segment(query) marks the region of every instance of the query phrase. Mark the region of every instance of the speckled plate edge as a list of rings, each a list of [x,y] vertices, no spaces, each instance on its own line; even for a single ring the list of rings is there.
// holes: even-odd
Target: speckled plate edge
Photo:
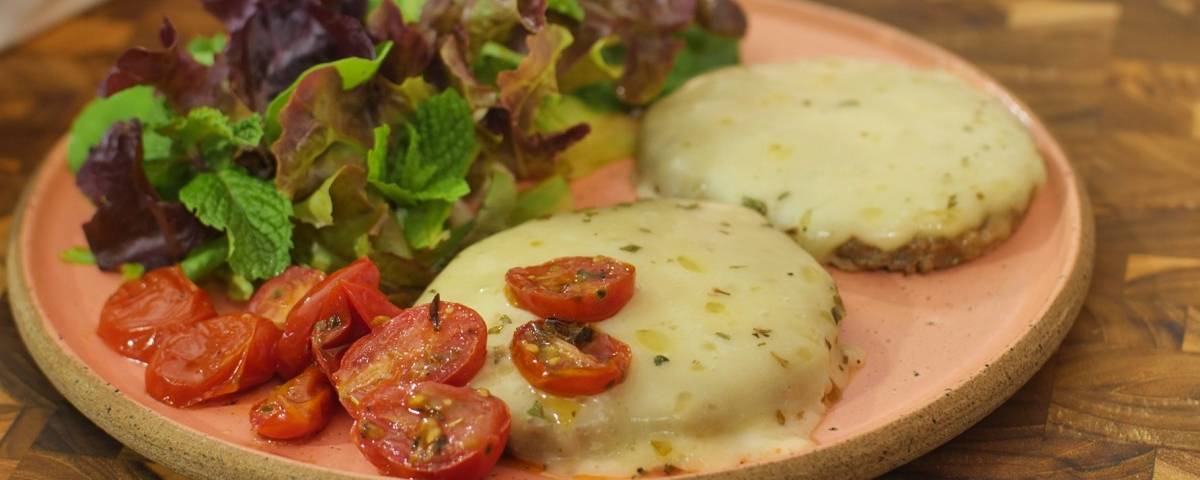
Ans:
[[[973,425],[1005,401],[1043,365],[1072,326],[1090,284],[1094,246],[1094,228],[1090,204],[1077,176],[1068,171],[1065,206],[1078,210],[1077,246],[1068,272],[1056,286],[1055,296],[1042,316],[994,362],[939,399],[870,432],[795,456],[727,471],[695,474],[686,478],[750,479],[827,477],[866,478],[881,474],[936,447]],[[186,475],[198,478],[367,478],[371,476],[338,471],[266,453],[213,438],[167,420],[130,399],[94,373],[47,328],[30,294],[20,241],[33,187],[43,182],[58,162],[43,162],[19,202],[10,239],[7,268],[10,300],[19,333],[37,364],[64,396],[92,421],[129,447]],[[953,55],[890,26],[823,6],[805,5],[823,14],[885,33],[893,42],[912,43],[923,50],[933,50],[954,61],[953,69],[976,76],[984,76]],[[1031,129],[1047,131],[1040,121],[1007,91],[992,92],[1017,108]],[[53,148],[47,158],[65,156],[65,139]],[[1045,146],[1053,156],[1066,157],[1053,139]]]

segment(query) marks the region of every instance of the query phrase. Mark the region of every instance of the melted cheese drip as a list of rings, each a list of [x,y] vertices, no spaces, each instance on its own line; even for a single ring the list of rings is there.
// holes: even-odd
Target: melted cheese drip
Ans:
[[[504,400],[512,413],[511,451],[524,460],[545,464],[552,473],[631,476],[640,468],[654,470],[667,464],[687,470],[710,470],[736,465],[739,461],[772,457],[809,446],[810,433],[825,411],[825,394],[846,381],[847,369],[832,315],[836,292],[832,279],[810,256],[752,212],[739,207],[683,201],[660,200],[535,220],[491,237],[463,251],[430,286],[420,302],[428,301],[436,290],[444,299],[475,307],[495,333],[489,337],[489,360],[473,383]],[[617,315],[595,326],[629,345],[634,356],[626,380],[605,393],[590,397],[558,398],[534,390],[515,369],[507,353],[514,328],[536,317],[509,304],[504,291],[504,274],[510,267],[536,265],[563,256],[587,256],[600,254],[631,263],[637,268],[635,296]]]
[[[897,249],[918,237],[954,237],[979,227],[990,216],[1022,211],[1045,176],[1043,163],[1023,125],[997,100],[945,72],[845,60],[824,60],[723,69],[697,78],[651,108],[644,121],[639,157],[643,193],[653,191],[668,197],[705,198],[736,204],[762,202],[773,225],[790,232],[816,258],[826,260],[838,246],[853,238],[886,251]]]

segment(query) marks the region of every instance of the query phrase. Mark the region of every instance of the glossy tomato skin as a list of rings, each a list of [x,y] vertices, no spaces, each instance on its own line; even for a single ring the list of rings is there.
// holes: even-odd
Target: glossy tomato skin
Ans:
[[[589,326],[550,319],[527,322],[516,329],[510,347],[512,360],[518,371],[533,387],[551,394],[563,396],[582,396],[602,393],[623,381],[631,364],[632,353],[627,344]]]
[[[179,407],[186,407],[241,391],[260,384],[273,377],[275,361],[273,351],[280,332],[270,320],[250,313],[242,313],[217,317],[199,322],[169,337],[159,348],[149,362],[145,374],[145,386],[149,395],[167,404]]]
[[[97,333],[105,344],[124,356],[148,362],[158,347],[167,337],[199,321],[218,316],[208,295],[188,279],[179,267],[173,266],[152,270],[138,279],[125,282],[106,301],[102,310]]]
[[[511,418],[505,403],[483,391],[431,382],[414,384],[391,383],[380,387],[364,400],[363,409],[356,415],[352,433],[353,440],[365,457],[384,474],[423,480],[474,480],[484,478],[491,471],[505,448],[510,431]]]
[[[380,272],[368,257],[363,257],[347,266],[334,272],[309,290],[305,296],[288,314],[281,337],[276,348],[276,355],[278,359],[277,370],[281,377],[288,378],[296,376],[312,363],[311,336],[313,327],[318,321],[336,316],[347,321],[352,320],[353,310],[340,285],[347,283],[364,285],[373,288],[378,288]]]
[[[320,431],[326,426],[336,408],[336,394],[323,372],[314,366],[307,369],[296,377],[272,389],[265,398],[253,405],[250,412],[250,423],[256,434],[265,438],[277,440],[293,440],[307,437]]]
[[[539,316],[577,322],[597,322],[611,317],[624,307],[633,296],[635,285],[636,270],[634,266],[605,256],[580,257],[563,257],[535,266],[513,268],[508,271],[505,278],[508,290],[518,306]]]
[[[309,290],[325,278],[324,273],[315,269],[299,266],[291,266],[278,275],[264,283],[253,295],[247,307],[248,311],[269,319],[279,328],[283,328],[289,313],[293,307],[303,300]]]
[[[356,341],[345,353],[340,368],[332,378],[343,404],[351,411],[378,385],[393,383],[414,384],[424,380],[459,386],[467,384],[482,367],[486,356],[487,327],[480,315],[469,307],[452,302],[436,301],[405,310],[380,328]],[[437,327],[434,324],[434,304],[436,308]]]
[[[397,307],[377,288],[362,284],[348,283],[343,285],[343,291],[354,314],[360,319],[372,330],[376,329],[402,313],[404,309]]]

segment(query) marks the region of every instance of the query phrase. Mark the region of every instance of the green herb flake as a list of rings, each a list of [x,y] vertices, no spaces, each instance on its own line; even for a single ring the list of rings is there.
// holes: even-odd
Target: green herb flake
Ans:
[[[96,264],[94,256],[87,247],[79,246],[75,246],[59,253],[59,259],[65,262],[82,265],[94,265]]]
[[[715,335],[723,339],[727,340],[731,340],[731,336],[729,334],[722,332],[715,332]]]
[[[624,246],[620,247],[620,250],[631,253],[635,253],[641,250],[642,248],[641,246],[634,244],[629,244]]]
[[[501,315],[498,320],[498,323],[488,328],[488,334],[492,335],[501,333],[508,324],[509,326],[512,322],[511,318],[507,315]]]
[[[772,332],[772,329],[765,329],[755,327],[757,328],[753,328],[753,332],[752,335],[756,338],[769,338]]]
[[[660,366],[670,361],[669,358],[663,355],[656,355],[653,359],[654,363],[656,366]]]
[[[543,405],[539,401],[535,401],[532,405],[526,412],[530,417],[539,418],[544,420],[546,419]]]
[[[749,208],[765,216],[767,215],[767,205],[761,200],[753,197],[743,196],[741,202],[742,206]]]

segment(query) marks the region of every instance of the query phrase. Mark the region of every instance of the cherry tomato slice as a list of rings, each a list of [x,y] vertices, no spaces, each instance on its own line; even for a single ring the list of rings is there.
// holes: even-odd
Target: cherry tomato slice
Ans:
[[[442,302],[436,296],[434,302],[408,309],[378,329],[358,340],[346,351],[339,370],[332,377],[343,404],[352,411],[368,393],[379,385],[390,383],[414,383],[422,381],[440,382],[452,385],[465,385],[482,368],[486,355],[486,325],[478,313],[466,306],[450,302]]]
[[[595,395],[603,392],[623,381],[631,363],[631,352],[627,344],[589,326],[552,319],[542,319],[523,324],[515,331],[510,348],[513,362],[523,377],[535,388],[555,395],[568,396]]]
[[[511,418],[504,402],[483,391],[431,382],[414,384],[392,383],[378,389],[368,397],[352,428],[353,440],[365,457],[384,474],[416,479],[453,480],[482,479],[491,471],[504,449],[509,435]]]
[[[336,402],[334,390],[323,373],[314,366],[308,368],[298,376],[272,389],[267,396],[252,407],[250,413],[250,422],[255,432],[261,437],[278,440],[291,440],[307,437],[322,430],[328,422],[335,409]]]
[[[276,355],[278,359],[277,372],[284,378],[290,378],[297,375],[312,363],[311,336],[314,324],[321,320],[336,316],[349,322],[353,314],[352,309],[340,286],[345,283],[359,284],[378,289],[380,272],[368,257],[364,257],[333,273],[310,289],[305,296],[289,313],[283,329],[282,335],[276,347]]]
[[[348,283],[343,285],[343,291],[354,314],[373,330],[381,326],[405,311],[391,303],[387,296],[382,293],[379,289],[361,284]]]
[[[243,313],[218,317],[202,321],[173,335],[163,342],[149,362],[145,374],[146,391],[149,395],[169,405],[185,407],[247,389],[267,381],[273,376],[275,361],[272,350],[281,333],[270,320],[250,313]]]
[[[634,292],[636,270],[634,266],[605,256],[587,257],[562,257],[540,265],[509,269],[505,278],[508,289],[518,306],[539,316],[577,322],[594,322],[606,319],[616,314],[631,298]]]
[[[311,288],[322,281],[325,277],[324,273],[315,269],[298,266],[291,266],[278,275],[264,283],[253,295],[247,307],[248,311],[269,319],[278,327],[283,328],[289,313],[306,295]]]
[[[97,333],[104,343],[122,355],[142,361],[148,361],[165,338],[199,321],[217,316],[217,314],[207,294],[188,279],[178,266],[154,269],[138,279],[125,282],[106,300],[101,313]]]

